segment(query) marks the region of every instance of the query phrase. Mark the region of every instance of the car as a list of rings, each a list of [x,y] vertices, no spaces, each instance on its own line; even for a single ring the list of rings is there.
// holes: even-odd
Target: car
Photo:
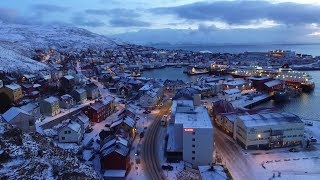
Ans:
[[[143,111],[144,114],[150,114],[146,111]]]
[[[137,120],[139,120],[141,118],[137,116],[137,117],[134,118]]]
[[[165,170],[172,171],[173,170],[173,166],[169,165],[162,165],[162,169]]]
[[[144,132],[141,132],[139,136],[141,140],[144,136]]]
[[[105,127],[110,127],[110,124],[105,124]]]
[[[288,150],[291,152],[299,152],[299,150],[295,148],[292,148]]]
[[[317,139],[312,137],[310,139],[311,142],[317,142]]]

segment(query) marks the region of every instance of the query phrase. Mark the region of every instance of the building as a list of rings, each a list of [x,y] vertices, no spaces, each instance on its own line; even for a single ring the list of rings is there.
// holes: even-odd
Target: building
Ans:
[[[196,106],[193,104],[193,100],[174,100],[172,106],[171,117],[170,122],[168,128],[168,134],[169,134],[167,147],[166,149],[166,153],[169,160],[174,159],[178,159],[180,158],[184,161],[190,164],[195,168],[201,165],[207,165],[213,163],[214,149],[214,132],[212,123],[206,108],[202,106]]]
[[[73,88],[75,85],[75,79],[74,77],[70,75],[65,75],[67,76],[63,76],[60,80],[60,84],[61,88],[69,90],[73,89]]]
[[[5,87],[0,89],[0,93],[2,92],[4,93],[10,98],[11,102],[15,103],[19,103],[19,102],[23,97],[22,89],[20,85],[13,83],[9,85],[5,85]]]
[[[239,99],[241,96],[241,91],[239,89],[235,88],[231,89],[230,89],[222,91],[222,93],[220,97],[220,100],[233,101]]]
[[[91,104],[84,109],[84,114],[89,117],[90,121],[93,122],[98,123],[104,120],[109,116],[115,111],[115,107],[114,98],[110,96],[108,96],[106,97],[101,99]]]
[[[139,101],[141,107],[151,109],[155,108],[162,99],[163,95],[163,89],[161,88],[156,88],[149,90],[145,92],[140,96]]]
[[[223,89],[225,90],[237,88],[238,89],[241,91],[249,89],[251,89],[251,83],[241,78],[237,78],[231,81],[227,81],[223,83]]]
[[[85,103],[87,100],[87,93],[85,89],[83,88],[78,88],[80,89],[76,89],[71,92],[72,97],[73,97],[76,102]]]
[[[3,86],[3,82],[4,81],[0,80],[0,88],[4,87]]]
[[[284,87],[284,81],[277,79],[273,80],[272,80],[264,83],[264,86],[262,90],[270,92],[273,92],[274,90],[281,89]]]
[[[35,119],[32,115],[25,111],[21,109],[16,107],[12,107],[2,115],[2,117],[5,121],[6,122],[17,127],[26,132],[35,132],[36,130],[35,123]]]
[[[173,92],[174,93],[180,90],[181,89],[185,88],[187,86],[185,82],[181,80],[173,81],[175,80],[166,80],[164,83],[165,90],[169,92]]]
[[[246,115],[239,115],[235,123],[235,128],[234,132],[237,132],[234,136],[237,142],[241,145],[246,149],[273,148],[279,147],[283,147],[301,144],[304,138],[304,123],[298,116],[291,114],[283,112],[265,112],[267,113],[262,113]]]
[[[105,170],[111,170],[109,169],[118,170],[129,170],[130,166],[130,157],[129,150],[130,152],[129,143],[125,138],[114,136],[110,136],[103,142],[105,142],[102,146],[100,150],[101,154],[101,168]]]
[[[87,84],[85,88],[85,89],[87,93],[87,98],[90,99],[96,99],[100,97],[100,94],[98,86],[93,83],[89,83],[91,84]]]
[[[65,125],[58,129],[58,137],[59,142],[66,143],[75,143],[80,144],[81,141],[83,136],[83,132],[81,128],[81,125],[76,122],[72,121],[69,122],[69,123]]]
[[[33,103],[29,103],[25,105],[20,107],[20,109],[21,109],[27,112],[31,115],[34,116],[34,117],[36,121],[41,119],[42,117],[42,115],[40,111],[40,106],[37,104]]]
[[[75,104],[76,103],[71,95],[67,94],[64,95],[60,97],[59,102],[60,108],[67,109],[68,109],[72,108]]]
[[[37,78],[36,77],[35,75],[31,74],[25,74],[18,80],[22,83],[31,83],[31,84],[35,82]]]
[[[115,121],[110,125],[110,128],[115,132],[120,134],[124,134],[125,132],[125,136],[128,135],[127,139],[131,138],[132,141],[136,134],[136,130],[135,125],[136,127],[136,123],[135,119],[132,118],[128,116],[124,116]]]
[[[85,132],[88,128],[89,130],[90,124],[90,120],[86,115],[82,113],[80,113],[76,114],[74,117],[73,115],[72,121],[77,122],[79,124],[80,124],[82,131]]]
[[[51,96],[51,97],[45,99],[40,102],[40,110],[42,114],[50,116],[54,116],[60,113],[59,99],[55,97]]]

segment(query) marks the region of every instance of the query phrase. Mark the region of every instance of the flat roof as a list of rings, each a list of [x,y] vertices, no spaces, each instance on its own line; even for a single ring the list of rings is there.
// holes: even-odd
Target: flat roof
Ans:
[[[244,115],[237,117],[242,121],[246,127],[253,127],[271,125],[281,125],[293,123],[303,123],[303,121],[297,116],[296,115],[284,112],[270,112],[266,113],[262,113],[249,115]]]
[[[223,91],[227,94],[234,94],[242,92],[238,89],[236,88],[235,88],[226,90]]]
[[[183,128],[213,128],[213,126],[211,120],[211,119],[206,108],[202,106],[197,106],[199,107],[195,107],[194,112],[190,113],[181,113],[177,112],[175,116],[175,123],[178,124],[183,124]]]

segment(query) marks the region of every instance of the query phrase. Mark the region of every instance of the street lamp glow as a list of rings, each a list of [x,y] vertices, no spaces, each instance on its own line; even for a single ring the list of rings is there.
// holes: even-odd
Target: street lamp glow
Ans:
[[[261,134],[258,134],[258,138],[261,138]]]

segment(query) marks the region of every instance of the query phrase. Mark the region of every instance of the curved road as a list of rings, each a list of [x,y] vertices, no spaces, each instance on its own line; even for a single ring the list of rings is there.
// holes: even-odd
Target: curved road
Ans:
[[[166,106],[162,107],[160,111],[148,129],[145,135],[145,139],[143,148],[142,155],[145,165],[148,179],[156,180],[159,179],[165,179],[160,165],[158,159],[158,144],[159,140],[158,139],[158,135],[160,128],[161,119],[168,111],[170,107],[169,103]]]

